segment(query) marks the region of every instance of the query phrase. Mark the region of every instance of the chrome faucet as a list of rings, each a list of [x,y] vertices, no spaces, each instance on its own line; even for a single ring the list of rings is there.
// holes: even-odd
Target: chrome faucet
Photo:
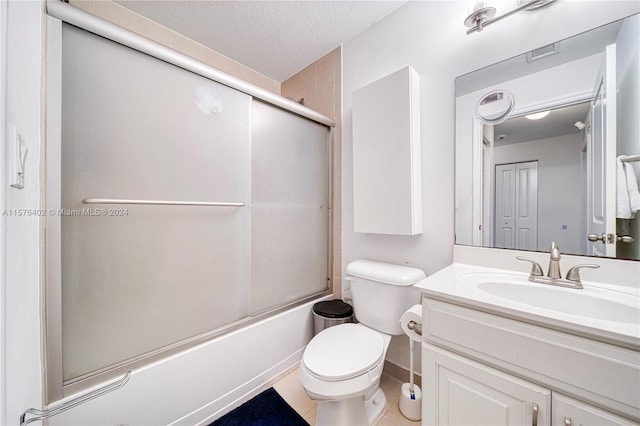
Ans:
[[[566,279],[562,279],[560,268],[560,263],[561,255],[557,242],[552,242],[550,249],[550,258],[547,277],[544,276],[541,266],[535,260],[523,257],[517,256],[516,259],[530,262],[533,265],[528,279],[532,282],[578,289],[583,288],[579,273],[579,269],[584,268],[599,268],[599,265],[590,264],[574,265],[567,273]]]
[[[550,259],[548,269],[547,276],[552,279],[562,279],[560,268],[560,261],[561,257],[559,248],[557,242],[553,241],[550,248]]]

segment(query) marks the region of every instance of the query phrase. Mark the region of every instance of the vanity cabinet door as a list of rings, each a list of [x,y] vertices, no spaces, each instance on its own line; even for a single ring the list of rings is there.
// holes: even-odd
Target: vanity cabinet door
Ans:
[[[552,424],[555,426],[591,426],[614,425],[637,425],[639,424],[593,406],[558,393],[554,392],[552,398],[553,413],[552,414]]]
[[[543,426],[550,425],[551,391],[515,377],[425,343],[423,347],[423,417],[425,425],[489,425],[493,426],[522,425],[532,425]]]

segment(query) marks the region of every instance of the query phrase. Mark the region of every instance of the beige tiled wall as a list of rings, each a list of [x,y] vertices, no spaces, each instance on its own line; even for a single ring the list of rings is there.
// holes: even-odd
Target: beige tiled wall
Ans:
[[[109,0],[68,0],[71,5],[140,35],[150,39],[205,63],[217,69],[260,87],[273,93],[280,94],[280,83],[229,58],[186,37]]]
[[[287,97],[291,97],[297,100],[304,97],[304,105],[334,119],[337,123],[332,132],[332,146],[333,150],[332,167],[333,182],[332,201],[332,214],[333,228],[332,232],[333,280],[334,295],[340,298],[341,290],[341,170],[341,70],[342,55],[341,46],[334,50],[285,81],[281,83],[281,95]]]

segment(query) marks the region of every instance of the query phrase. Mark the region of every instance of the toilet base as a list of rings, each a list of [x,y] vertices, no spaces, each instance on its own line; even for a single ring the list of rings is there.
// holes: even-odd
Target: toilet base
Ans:
[[[368,397],[365,397],[364,403],[367,416],[369,424],[372,425],[382,414],[386,406],[386,397],[382,389],[379,386],[372,395]]]
[[[359,397],[341,400],[319,400],[318,403],[316,426],[332,426],[339,425],[362,426],[370,426],[380,417],[386,406],[386,396],[380,387],[366,397]]]
[[[318,405],[316,426],[329,426],[342,425],[365,426],[369,425],[364,406],[362,397],[341,400],[322,400],[318,401]]]

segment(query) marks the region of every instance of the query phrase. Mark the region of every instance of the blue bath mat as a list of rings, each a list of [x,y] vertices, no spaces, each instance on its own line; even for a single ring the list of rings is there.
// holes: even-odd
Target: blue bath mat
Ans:
[[[213,422],[208,426],[310,426],[307,422],[276,392],[274,388],[270,388]]]

